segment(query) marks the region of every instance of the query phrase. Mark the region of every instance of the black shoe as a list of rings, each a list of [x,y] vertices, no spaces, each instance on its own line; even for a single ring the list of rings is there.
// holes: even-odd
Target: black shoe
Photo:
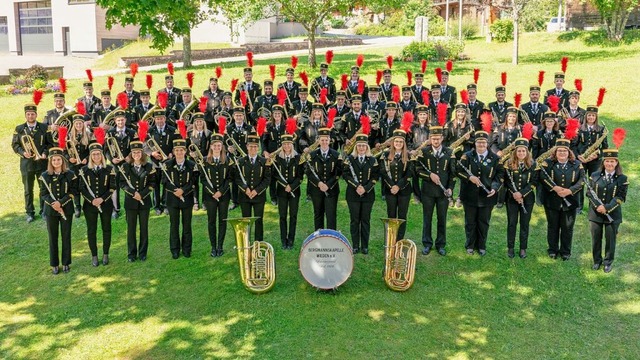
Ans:
[[[275,200],[271,200],[271,205],[276,206],[277,206],[277,201]]]
[[[570,255],[562,255],[562,260],[564,261],[568,261],[570,259]]]
[[[43,221],[46,221],[47,217],[47,215],[43,213],[42,215],[41,213],[41,217]]]
[[[140,256],[139,259],[141,261],[146,261],[147,257],[146,259],[146,255],[142,255],[144,256]]]
[[[479,250],[479,255],[481,256],[485,256],[486,254],[486,250],[482,249]]]
[[[65,273],[69,273],[70,271],[70,266],[68,265],[64,265],[63,268],[63,272]]]
[[[58,275],[59,273],[59,268],[60,267],[56,266],[52,268],[52,274],[54,275]]]
[[[127,261],[131,263],[136,261],[136,258],[134,257],[130,257],[127,259],[129,260]]]
[[[219,257],[223,255],[224,254],[224,250],[222,249],[218,249],[217,252],[217,256]]]
[[[446,255],[446,250],[443,248],[441,248],[437,250],[439,254],[439,255],[444,256]]]
[[[368,253],[368,248],[363,248],[362,250],[362,254],[367,255]]]
[[[79,218],[81,214],[81,211],[78,207],[76,210],[75,208],[75,212],[74,214],[75,218]]]
[[[176,253],[172,253],[172,257],[173,259],[177,259],[179,258],[179,254],[177,251]]]
[[[168,209],[164,209],[163,212],[164,215],[169,215],[169,213]]]
[[[504,204],[505,203],[501,203],[501,202],[497,204],[496,207],[498,208],[502,208]]]
[[[353,254],[358,254],[360,251],[360,249],[356,247],[356,248],[353,249]]]
[[[156,215],[160,215],[162,214],[162,210],[158,208],[155,209],[155,213]]]
[[[428,246],[426,247],[422,250],[422,254],[424,255],[428,255],[431,251],[431,247]]]
[[[592,267],[593,270],[599,270],[601,266],[601,263],[594,263]]]
[[[557,254],[555,253],[549,253],[548,255],[551,259],[555,259],[557,258]]]
[[[217,256],[217,251],[216,249],[212,249],[210,255],[212,257],[217,257],[218,255]]]
[[[112,213],[112,219],[114,219],[114,220],[119,218],[119,214],[118,212],[114,210]]]
[[[610,263],[609,265],[605,265],[604,268],[604,272],[607,273],[611,272],[612,268],[612,266]]]
[[[510,258],[514,258],[515,256],[514,250],[513,248],[509,248],[508,251],[508,257]]]
[[[109,263],[109,255],[107,254],[103,254],[103,260],[102,258],[103,265],[108,265]]]
[[[189,258],[191,257],[191,253],[189,252],[184,252],[183,250],[183,255],[185,258]]]
[[[238,206],[239,205],[235,203],[231,203],[231,206],[230,204],[229,209],[230,211],[236,209]]]
[[[472,255],[474,254],[474,250],[472,249],[466,249],[466,251],[468,255]]]
[[[383,202],[384,201],[386,200],[386,196],[384,195],[383,194],[381,198]]]
[[[527,256],[526,250],[522,249],[521,248],[519,255],[519,256],[521,259],[525,259]]]
[[[98,257],[96,256],[92,256],[92,266],[97,267],[99,266]]]
[[[34,217],[31,215],[27,215],[26,220],[27,223],[30,223],[34,221]]]

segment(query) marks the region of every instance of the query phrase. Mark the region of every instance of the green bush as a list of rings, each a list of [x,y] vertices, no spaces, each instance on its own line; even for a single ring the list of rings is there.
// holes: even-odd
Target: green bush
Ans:
[[[477,36],[479,31],[479,23],[474,20],[467,17],[465,17],[464,19],[463,17],[462,27],[462,31],[463,39],[469,39]]]
[[[47,81],[37,78],[33,83],[33,88],[38,89],[42,89],[46,87],[47,83]]]
[[[42,80],[45,84],[48,79],[48,74],[46,70],[43,66],[39,65],[32,65],[25,73],[25,78],[29,86],[33,86],[36,80]]]
[[[425,59],[431,61],[439,61],[451,59],[457,59],[464,49],[464,43],[460,42],[456,39],[449,40],[441,40],[425,42],[413,42],[402,49],[401,56],[404,61],[416,61],[421,59]]]
[[[345,28],[346,23],[344,19],[342,18],[337,18],[333,17],[329,19],[329,23],[332,29],[341,29]]]
[[[505,42],[509,41],[513,39],[513,29],[514,31],[513,23],[511,19],[501,19],[496,21],[490,25],[490,30],[492,34],[493,38],[499,42]]]

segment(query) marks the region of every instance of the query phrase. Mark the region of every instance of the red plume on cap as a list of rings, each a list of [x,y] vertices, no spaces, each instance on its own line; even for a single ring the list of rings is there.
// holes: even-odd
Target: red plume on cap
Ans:
[[[332,128],[334,123],[335,118],[337,115],[337,108],[331,108],[328,110],[327,119],[327,126],[328,128]]]
[[[619,149],[622,145],[626,137],[626,130],[622,128],[616,128],[613,132],[613,139],[612,139],[615,146],[615,147]]]
[[[545,71],[539,71],[538,78],[538,82],[539,86],[542,86],[544,81]]]
[[[476,84],[477,85],[480,73],[480,69],[475,67],[473,76],[474,84]]]
[[[224,135],[226,131],[226,124],[227,120],[226,117],[222,116],[219,116],[217,120],[218,122],[218,132],[219,134],[224,136]]]
[[[491,113],[492,112],[486,111],[480,115],[482,130],[488,133],[489,134],[491,134],[493,122],[493,117]]]
[[[240,91],[240,98],[242,106],[245,107],[247,103],[247,92],[245,90],[241,90],[243,91]]]
[[[327,103],[327,97],[328,89],[323,87],[320,91],[319,98],[320,103],[324,104],[323,105]]]
[[[579,119],[570,118],[566,120],[566,127],[564,135],[566,139],[571,140],[572,140],[578,135],[578,131],[580,126]]]
[[[174,66],[172,62],[168,62],[167,65],[167,69],[169,73],[169,74],[173,76],[174,74]]]
[[[414,120],[414,116],[412,112],[408,111],[403,113],[403,116],[401,124],[401,129],[405,131],[405,132],[409,132]]]
[[[111,91],[114,83],[114,78],[112,76],[108,76],[107,83],[109,91],[110,89]]]
[[[288,134],[293,136],[297,129],[297,123],[296,119],[292,118],[288,118],[286,121],[285,125],[285,129]]]
[[[85,71],[87,75],[89,82],[93,82],[93,77],[92,70],[90,69],[86,69]]]
[[[578,92],[582,92],[583,88],[582,83],[582,79],[575,79],[574,82],[575,87]]]
[[[547,102],[552,112],[557,113],[559,110],[560,99],[559,97],[555,95],[552,95],[547,98]]]
[[[130,64],[130,72],[131,76],[135,78],[135,77],[138,72],[139,67],[138,63],[134,63],[136,62]]]
[[[421,72],[424,74],[427,68],[427,60],[423,59],[421,61]]]
[[[468,105],[469,101],[468,94],[467,90],[461,90],[460,93],[460,95],[462,102]]]
[[[446,63],[446,69],[448,72],[452,72],[453,66],[453,62],[452,60],[448,60]]]
[[[270,77],[272,81],[275,79],[276,73],[276,65],[274,64],[270,64],[269,67]]]
[[[256,131],[259,136],[262,136],[264,133],[266,129],[267,119],[264,117],[259,117],[257,120]]]
[[[238,80],[239,79],[232,79],[231,81],[230,90],[232,93],[235,92],[236,88],[237,88]]]
[[[168,93],[164,92],[160,92],[157,96],[157,100],[158,104],[162,109],[166,109],[168,104]]]
[[[533,125],[531,122],[527,122],[523,125],[522,130],[522,137],[526,138],[527,140],[531,140],[533,135]]]
[[[358,54],[356,58],[356,66],[361,67],[362,67],[364,60],[364,55],[362,54]]]
[[[100,145],[104,145],[105,141],[106,135],[104,128],[98,127],[96,127],[93,131],[93,132],[96,142],[100,144]],[[139,131],[140,133],[140,129],[142,122],[139,125]],[[148,126],[148,123],[144,122],[147,126]]]
[[[153,78],[152,74],[146,74],[146,83],[147,89],[151,89],[153,82]]]
[[[180,135],[182,139],[186,139],[187,133],[186,124],[184,120],[182,119],[180,119],[176,121],[176,124]]]
[[[430,101],[430,95],[428,91],[426,90],[422,90],[421,95],[423,102],[423,104],[428,105]]]
[[[437,104],[437,109],[436,109],[438,120],[438,122],[440,126],[444,126],[445,125],[447,121],[448,109],[448,105],[449,104],[441,102]]]
[[[439,67],[435,69],[435,73],[438,83],[441,83],[442,79],[442,69]]]
[[[412,81],[413,75],[411,71],[409,70],[408,69],[406,73],[407,77],[407,82],[408,86],[411,86],[412,85]]]
[[[149,127],[149,126],[148,122],[144,121],[140,121],[138,124],[138,140],[144,142],[146,139]],[[96,128],[94,131],[98,129],[103,129],[101,128]]]
[[[187,83],[189,88],[193,88],[193,83],[195,74],[192,72],[188,72],[186,75]]]
[[[78,100],[76,104],[76,112],[81,115],[86,116],[87,114],[85,103],[81,100]]]
[[[298,63],[298,57],[296,56],[291,56],[291,67],[295,69],[297,67]]]
[[[253,55],[253,53],[249,51],[247,53],[246,51],[247,65],[247,66],[251,68],[254,64]]]
[[[370,118],[366,115],[362,115],[360,119],[362,132],[363,133],[367,135],[369,135],[371,130]]]
[[[58,129],[58,146],[62,149],[66,149],[66,143],[68,131],[68,128],[63,126],[59,126]]]
[[[392,55],[388,55],[386,58],[387,64],[388,64],[388,68],[391,69],[393,66],[393,62],[394,60]]]
[[[522,100],[522,94],[520,93],[515,93],[514,98],[514,107],[519,108]]]
[[[606,89],[603,87],[599,89],[598,96],[596,104],[597,107],[599,107],[602,105],[605,93],[606,93]]]
[[[348,75],[346,74],[342,74],[341,77],[341,90],[346,90],[348,85]]]
[[[128,108],[128,97],[126,93],[124,92],[122,92],[117,95],[117,102],[120,109],[124,110]]]
[[[60,92],[65,93],[67,92],[67,84],[66,79],[62,78],[59,78],[60,90]]]
[[[222,68],[221,66],[217,66],[215,69],[215,75],[217,79],[221,78],[222,74]]]
[[[501,82],[502,86],[506,86],[507,82],[507,74],[506,72],[502,72],[501,75]]]
[[[306,86],[308,86],[308,83],[309,81],[307,73],[304,71],[303,71],[299,73],[299,75],[301,79],[305,85]]]
[[[382,78],[383,74],[384,73],[380,70],[377,70],[376,73],[376,85],[380,85],[380,82]]]
[[[199,108],[200,112],[205,113],[207,108],[208,100],[209,99],[205,96],[201,96],[199,100]]]
[[[363,79],[359,79],[358,82],[358,93],[361,95],[363,95],[365,88],[365,83]]]
[[[42,89],[35,89],[32,94],[32,99],[33,103],[37,106],[41,101],[44,95],[44,93]]]
[[[563,57],[561,60],[561,71],[566,74],[567,66],[569,59],[568,57]]]
[[[279,88],[277,94],[277,100],[279,105],[284,106],[284,104],[287,98],[287,94],[285,89],[283,88]]]
[[[334,54],[333,50],[328,50],[325,54],[325,62],[329,65],[331,64],[333,60]]]
[[[398,86],[393,86],[392,89],[392,98],[394,102],[398,103],[400,100],[400,90]]]

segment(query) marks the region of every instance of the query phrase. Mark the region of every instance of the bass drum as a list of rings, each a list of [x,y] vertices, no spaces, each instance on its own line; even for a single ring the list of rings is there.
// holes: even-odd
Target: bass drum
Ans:
[[[308,237],[302,245],[299,260],[299,265],[302,275],[306,281],[314,287],[325,290],[334,289],[343,284],[351,275],[353,268],[353,250],[346,237],[337,231],[328,229],[323,229],[315,232]]]

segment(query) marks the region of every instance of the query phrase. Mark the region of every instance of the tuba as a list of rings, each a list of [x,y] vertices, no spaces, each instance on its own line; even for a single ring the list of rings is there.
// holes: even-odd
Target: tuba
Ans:
[[[159,105],[155,105],[149,109],[143,116],[139,121],[141,122],[145,121],[150,125],[148,126],[152,126],[154,122],[153,112],[161,107],[157,106]]]
[[[191,117],[189,117],[189,121],[185,120],[186,115],[193,111],[193,109],[197,107],[199,105],[199,101],[195,100],[192,100],[189,104],[185,106],[184,110],[180,113],[180,119],[183,119],[187,125],[191,124]]]
[[[72,109],[67,111],[61,114],[53,123],[53,125],[55,125],[59,127],[65,127],[69,129],[72,127],[72,121],[68,119],[76,114],[77,114],[77,112],[75,108]],[[58,130],[56,127],[56,129],[52,131],[51,135],[54,142],[57,143],[59,138],[58,134]]]
[[[415,277],[415,270],[417,249],[415,243],[410,239],[397,240],[397,235],[399,227],[405,220],[393,218],[381,218],[385,229],[385,262],[383,275],[386,285],[392,290],[401,292],[409,289],[413,284]]]
[[[250,245],[251,226],[257,218],[255,217],[244,217],[246,218],[225,219],[233,226],[236,239],[241,280],[249,291],[258,294],[268,292],[274,286],[276,277],[275,268],[274,249],[268,242],[256,241]]]

